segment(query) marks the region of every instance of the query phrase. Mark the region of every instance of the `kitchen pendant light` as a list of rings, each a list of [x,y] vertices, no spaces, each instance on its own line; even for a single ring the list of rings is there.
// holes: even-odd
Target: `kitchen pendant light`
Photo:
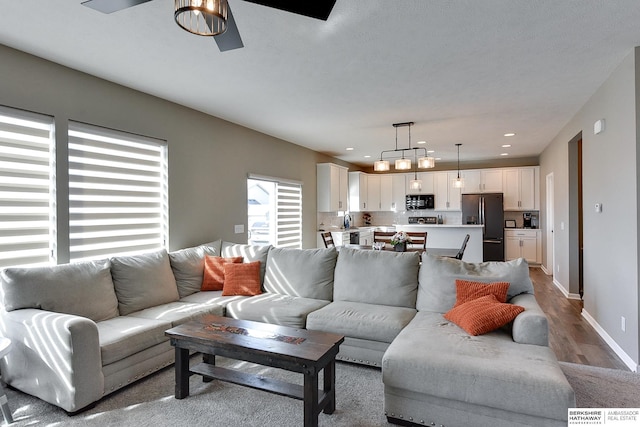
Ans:
[[[418,179],[417,176],[417,172],[414,168],[414,179],[409,181],[409,189],[412,190],[421,191],[422,187],[422,180]],[[416,152],[414,150],[414,161],[416,156]],[[418,164],[418,162],[415,163]]]
[[[215,36],[224,33],[227,28],[227,21],[228,7],[227,0],[175,0],[174,19],[179,26],[190,33],[203,36]]]
[[[412,170],[412,162],[410,158],[405,157],[405,151],[409,151],[413,150],[414,154],[414,162],[416,162],[419,169],[433,168],[435,165],[435,159],[427,154],[427,150],[422,147],[411,147],[411,127],[415,122],[394,123],[393,125],[396,129],[396,134],[395,149],[391,150],[385,150],[381,152],[380,159],[374,162],[374,171],[388,171],[390,168],[390,162],[384,159],[385,153],[395,152],[393,153],[401,152],[401,158],[395,160],[394,165],[396,170]],[[408,137],[408,148],[398,148],[398,127],[404,127],[409,126]],[[423,150],[425,156],[418,158],[417,155],[417,150]]]
[[[454,145],[456,145],[458,154],[457,153],[458,161],[457,159],[458,166],[458,170],[457,177],[453,182],[453,187],[455,188],[459,188],[459,189],[464,187],[464,180],[460,175],[460,149],[461,143],[458,143]]]

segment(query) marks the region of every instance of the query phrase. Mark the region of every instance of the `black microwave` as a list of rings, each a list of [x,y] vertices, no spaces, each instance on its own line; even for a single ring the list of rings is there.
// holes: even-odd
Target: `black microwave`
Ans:
[[[430,209],[434,209],[435,205],[434,200],[434,194],[414,194],[412,195],[406,195],[406,210]]]

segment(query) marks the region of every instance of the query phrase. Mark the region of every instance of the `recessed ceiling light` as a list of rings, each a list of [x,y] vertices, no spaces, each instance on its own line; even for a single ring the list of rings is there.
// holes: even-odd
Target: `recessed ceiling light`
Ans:
[[[433,153],[436,151],[434,150],[427,150],[427,153]]]
[[[504,136],[507,137],[511,137],[517,135],[514,133],[505,133]]]
[[[500,147],[505,148],[510,148],[511,146],[511,144],[504,144]]]
[[[426,144],[426,141],[418,141],[417,144]]]
[[[438,157],[434,159],[436,160],[437,161],[443,160],[442,159]]]
[[[364,158],[369,158],[372,156],[368,155],[365,155]]]
[[[507,156],[510,154],[508,153],[501,153],[501,156]]]
[[[348,147],[347,146],[346,151],[352,151],[355,149],[352,147]]]

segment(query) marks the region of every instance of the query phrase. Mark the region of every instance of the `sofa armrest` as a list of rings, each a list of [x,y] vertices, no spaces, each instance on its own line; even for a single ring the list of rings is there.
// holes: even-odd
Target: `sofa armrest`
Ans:
[[[83,317],[35,309],[21,309],[8,312],[0,311],[0,329],[2,334],[12,340],[12,349],[0,363],[3,379],[14,387],[62,408],[69,412],[75,412],[100,399],[103,395],[104,387],[98,331],[96,324],[91,320]]]
[[[514,297],[508,302],[524,307],[525,311],[519,314],[513,321],[512,334],[513,340],[518,343],[545,346],[549,345],[548,338],[549,334],[547,317],[538,304],[533,294],[521,294]]]

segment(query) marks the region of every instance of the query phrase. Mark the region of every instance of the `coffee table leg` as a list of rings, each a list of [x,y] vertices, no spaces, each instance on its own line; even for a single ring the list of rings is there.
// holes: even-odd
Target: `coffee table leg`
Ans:
[[[318,374],[315,369],[310,372],[305,372],[304,377],[304,427],[318,427],[318,417],[319,413],[318,408]]]
[[[184,349],[177,347],[175,349],[175,399],[182,399],[189,396],[189,353],[188,349]]]
[[[323,411],[324,413],[328,414],[332,414],[335,410],[335,360],[333,360],[326,366],[325,366],[323,374],[324,380],[324,390],[325,394],[328,393],[329,399]]]
[[[215,355],[203,353],[203,363],[206,363],[211,365],[215,365]],[[206,383],[213,381],[213,379],[209,377],[203,376],[203,382]]]

